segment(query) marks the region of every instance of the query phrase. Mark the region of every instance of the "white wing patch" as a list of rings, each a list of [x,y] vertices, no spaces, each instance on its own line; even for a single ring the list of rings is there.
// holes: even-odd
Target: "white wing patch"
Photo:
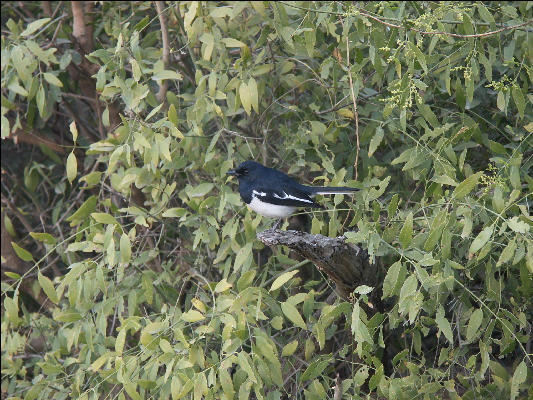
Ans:
[[[255,190],[252,190],[252,195],[254,196],[258,196],[265,197],[268,195],[264,192],[259,192]]]
[[[284,192],[283,191],[283,196],[279,196],[278,194],[274,193],[273,196],[280,199],[290,199],[299,201],[313,204],[313,201],[306,199],[301,198],[290,195]]]

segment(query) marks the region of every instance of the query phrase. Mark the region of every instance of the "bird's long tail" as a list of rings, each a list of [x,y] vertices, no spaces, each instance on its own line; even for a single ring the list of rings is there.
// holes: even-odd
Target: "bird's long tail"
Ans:
[[[352,194],[360,189],[355,188],[345,187],[311,187],[307,186],[307,188],[311,193],[311,195],[315,195],[338,194]]]

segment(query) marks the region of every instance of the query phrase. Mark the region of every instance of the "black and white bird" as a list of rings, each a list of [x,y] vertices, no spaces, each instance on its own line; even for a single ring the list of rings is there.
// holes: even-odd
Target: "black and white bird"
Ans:
[[[300,184],[284,173],[278,170],[266,167],[254,161],[245,161],[236,168],[227,172],[227,174],[237,177],[239,184],[239,192],[242,199],[252,210],[266,217],[277,218],[285,218],[291,215],[299,208],[307,207],[318,208],[324,208],[319,204],[312,199],[315,195],[335,194],[352,194],[360,189],[345,187],[326,187],[308,186]]]

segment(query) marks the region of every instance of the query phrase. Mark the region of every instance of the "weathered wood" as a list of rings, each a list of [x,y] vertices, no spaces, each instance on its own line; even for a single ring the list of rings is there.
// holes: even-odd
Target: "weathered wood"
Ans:
[[[264,244],[269,246],[284,245],[293,250],[301,256],[311,261],[332,280],[336,283],[338,294],[347,300],[353,290],[360,285],[377,286],[378,275],[374,266],[369,264],[367,252],[352,243],[346,243],[344,236],[332,238],[321,235],[314,235],[298,231],[290,230],[284,231],[276,229],[270,229],[257,234],[257,238]]]

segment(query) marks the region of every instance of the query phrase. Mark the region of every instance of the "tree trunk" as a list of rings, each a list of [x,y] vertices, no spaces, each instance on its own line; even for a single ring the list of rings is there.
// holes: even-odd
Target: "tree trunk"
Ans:
[[[289,230],[285,231],[274,229],[270,229],[257,234],[257,238],[267,246],[283,245],[288,247],[303,257],[311,261],[336,284],[338,294],[346,300],[350,300],[350,295],[356,287],[363,284],[374,287],[378,286],[378,276],[375,265],[369,263],[367,252],[354,244],[346,243],[344,236],[333,238],[326,237],[322,235],[313,235],[299,231]],[[378,302],[377,294],[371,297]],[[379,292],[376,290],[372,293]]]

